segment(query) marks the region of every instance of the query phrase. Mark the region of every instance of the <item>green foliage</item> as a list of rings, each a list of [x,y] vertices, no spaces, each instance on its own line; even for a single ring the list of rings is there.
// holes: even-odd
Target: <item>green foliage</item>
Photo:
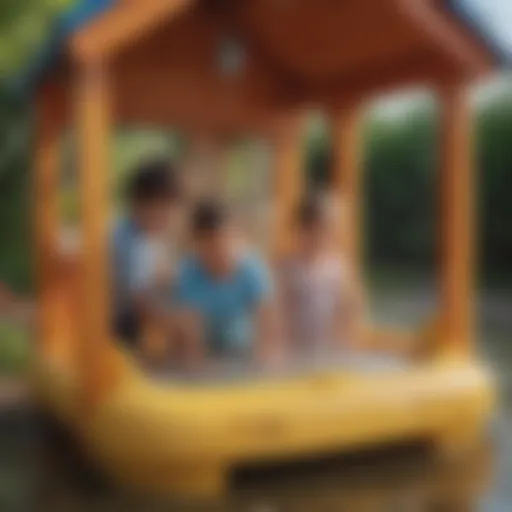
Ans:
[[[7,77],[16,72],[37,49],[48,33],[52,19],[62,9],[75,0],[2,0],[0,7],[0,77]]]
[[[367,125],[365,174],[367,237],[367,248],[370,262],[387,265],[399,263],[419,267],[427,267],[432,264],[435,232],[435,200],[434,187],[436,179],[436,112],[429,106],[421,110],[417,109],[400,121],[392,120],[375,120]]]
[[[26,288],[29,283],[31,258],[29,228],[30,218],[29,175],[28,171],[30,154],[30,109],[26,104],[16,101],[4,91],[0,89],[0,241],[0,280],[6,280],[13,286]]]
[[[509,89],[500,100],[493,103],[481,112],[478,124],[478,149],[480,208],[481,229],[480,242],[484,266],[493,278],[503,269],[511,270],[512,254],[512,106],[512,93]]]

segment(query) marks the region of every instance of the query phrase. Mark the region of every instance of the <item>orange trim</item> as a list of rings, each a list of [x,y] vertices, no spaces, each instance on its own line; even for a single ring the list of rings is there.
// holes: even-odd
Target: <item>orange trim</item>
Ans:
[[[302,140],[303,134],[303,120],[299,117],[282,127],[282,132],[274,139],[275,151],[274,204],[276,209],[275,216],[272,253],[277,258],[284,255],[291,248],[293,231],[292,230],[292,216],[305,186],[305,178],[303,162],[304,157]]]
[[[361,273],[361,241],[360,233],[362,224],[361,219],[361,188],[363,165],[363,140],[362,136],[363,120],[362,106],[354,102],[332,113],[333,165],[332,183],[334,192],[342,209],[340,227],[346,233],[340,233],[340,239],[343,245],[343,252],[347,255],[350,265],[359,277]]]
[[[73,37],[70,42],[71,53],[79,60],[90,60],[102,56],[106,57],[121,49],[128,44],[138,39],[179,14],[188,6],[195,3],[195,0],[150,0],[138,2],[123,2],[118,5]]]
[[[440,255],[441,259],[440,274],[442,319],[441,328],[442,341],[464,346],[469,342],[473,330],[474,306],[474,245],[472,237],[474,220],[472,158],[472,135],[473,125],[471,117],[471,108],[467,92],[461,85],[454,85],[440,91],[442,124],[441,143],[441,240]]]
[[[75,92],[76,100],[77,131],[81,210],[81,217],[83,237],[83,250],[81,278],[80,347],[79,370],[84,388],[85,397],[88,403],[100,398],[113,377],[113,371],[105,355],[107,351],[111,335],[111,299],[109,283],[110,266],[108,234],[109,183],[110,169],[109,147],[110,125],[110,103],[108,77],[102,63],[94,62],[79,71]]]

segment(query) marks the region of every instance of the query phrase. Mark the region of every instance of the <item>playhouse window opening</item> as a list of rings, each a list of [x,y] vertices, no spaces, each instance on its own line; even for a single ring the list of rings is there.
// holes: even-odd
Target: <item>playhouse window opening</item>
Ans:
[[[434,169],[434,112],[431,102],[420,102],[413,105],[412,113],[393,111],[393,107],[378,105],[369,111],[364,127],[364,144],[366,153],[363,172],[362,200],[367,210],[361,230],[368,228],[370,234],[366,240],[365,284],[373,285],[373,278],[379,279],[380,264],[393,264],[402,271],[414,249],[421,263],[428,262],[427,251],[432,251],[431,247],[418,248],[409,240],[403,224],[409,222],[411,218],[431,222],[427,217],[432,213],[431,198]],[[271,255],[275,208],[276,148],[266,139],[241,134],[227,140],[217,141],[212,138],[190,136],[181,138],[179,157],[175,156],[176,168],[180,171],[185,189],[185,211],[199,198],[214,194],[230,205],[247,242],[265,258]],[[307,135],[304,139],[301,169],[306,173],[302,178],[302,194],[315,190],[332,192],[332,146],[334,142],[327,116],[321,112],[311,112],[307,125]],[[380,310],[391,311],[394,320],[411,322],[406,299],[399,299],[388,308],[380,306]],[[231,364],[227,358],[218,357],[215,374],[236,375],[244,365]],[[178,243],[177,252],[183,256],[191,251],[189,241],[185,235]],[[389,205],[375,204],[386,186],[391,186]],[[124,130],[117,136],[131,147],[135,144],[128,130]],[[288,371],[299,371],[302,363],[295,356],[288,366]],[[147,147],[160,147],[163,139],[158,135]],[[328,365],[329,361],[321,358],[315,362],[311,360],[309,365]],[[382,246],[381,231],[387,229],[388,242]],[[425,311],[415,321],[420,322],[429,315]],[[389,318],[377,318],[378,322],[389,323]],[[127,168],[125,154],[120,167]],[[430,294],[425,309],[431,308]],[[397,240],[401,244],[398,249],[392,247]],[[142,139],[152,140],[149,135],[143,134]],[[400,254],[403,247],[411,251]],[[144,343],[141,334],[137,343]],[[164,147],[170,139],[164,137]],[[385,181],[387,175],[391,181],[390,185]],[[126,179],[126,175],[121,175],[120,180]],[[293,230],[291,223],[286,229]]]
[[[277,148],[271,140],[244,133],[221,141],[206,137],[197,137],[174,130],[135,129],[121,126],[116,132],[112,151],[111,218],[126,215],[123,193],[130,170],[145,160],[159,156],[172,160],[184,186],[184,213],[197,198],[215,194],[229,204],[249,246],[254,247],[271,266],[272,245],[275,241],[276,197]],[[427,205],[435,175],[433,142],[435,114],[432,103],[415,103],[412,113],[404,112],[400,116],[390,107],[378,105],[370,111],[364,129],[365,147],[363,201],[367,210],[362,230],[368,229],[366,274],[371,278],[379,276],[381,262],[394,264],[402,269],[409,253],[400,254],[400,247],[408,247],[403,224],[413,218],[429,221],[426,216],[431,213],[431,205]],[[332,192],[332,157],[333,135],[328,118],[324,113],[316,111],[311,113],[306,124],[306,135],[303,140],[300,170],[304,175],[296,178],[302,190],[293,201],[294,208],[301,195],[315,190]],[[75,147],[74,132],[68,132],[63,139],[61,204],[64,233],[79,233],[80,216],[76,191]],[[316,367],[328,368],[335,358],[335,349],[329,355],[305,362],[298,354],[291,354],[289,363],[281,371],[291,374]],[[243,363],[235,364],[219,356],[213,380],[222,374],[233,377],[250,370]],[[188,238],[183,235],[174,242],[174,264],[191,249]],[[402,302],[403,314],[396,313],[396,303],[388,307],[394,319],[410,321],[411,317],[407,312],[407,299]],[[391,176],[390,201],[385,205],[379,204],[378,197],[382,198],[382,188],[388,186],[384,176]],[[426,261],[431,247],[414,248],[416,254]],[[382,245],[382,230],[387,230],[388,245]],[[138,334],[137,344],[144,343],[145,333]],[[398,249],[391,247],[397,239],[402,244]],[[292,231],[294,226],[289,223],[285,229]],[[378,318],[386,323],[390,318]]]

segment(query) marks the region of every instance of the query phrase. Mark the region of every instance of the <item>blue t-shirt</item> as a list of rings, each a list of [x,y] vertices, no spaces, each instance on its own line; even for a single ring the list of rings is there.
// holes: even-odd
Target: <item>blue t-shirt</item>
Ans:
[[[196,312],[201,320],[208,351],[215,353],[230,353],[250,350],[254,339],[254,316],[257,308],[270,293],[271,289],[271,282],[267,268],[261,260],[252,256],[242,256],[235,269],[231,275],[224,278],[213,277],[197,257],[189,257],[183,261],[178,274],[176,290],[178,305]]]

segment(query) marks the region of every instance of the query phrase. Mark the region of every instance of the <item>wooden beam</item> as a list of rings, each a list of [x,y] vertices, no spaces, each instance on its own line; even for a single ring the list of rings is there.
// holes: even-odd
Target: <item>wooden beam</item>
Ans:
[[[343,252],[347,255],[349,263],[359,277],[361,276],[362,268],[361,260],[362,254],[361,242],[362,218],[362,193],[361,189],[363,165],[363,139],[362,135],[363,123],[362,106],[358,103],[349,103],[332,112],[331,117],[333,148],[333,159],[332,184],[337,201],[341,210],[342,219],[339,223],[340,229],[345,232],[339,234]]]
[[[441,337],[443,342],[460,347],[466,348],[472,336],[474,315],[474,245],[473,241],[474,221],[473,198],[472,149],[472,129],[471,108],[467,92],[461,85],[452,85],[440,90],[439,94],[442,107],[441,138],[441,167],[440,182],[441,204],[440,275],[441,297]]]
[[[454,77],[458,76],[455,70],[447,66],[430,52],[413,52],[410,56],[388,62],[384,61],[380,65],[358,70],[354,70],[350,75],[342,74],[320,88],[309,90],[309,96],[302,96],[300,100],[326,104],[336,108],[342,108],[347,104],[370,100],[387,93],[395,93],[403,89],[408,89],[416,87],[433,86],[446,77]],[[299,101],[299,97],[292,100]]]
[[[487,72],[492,64],[488,56],[478,50],[461,31],[456,30],[456,26],[449,20],[439,5],[433,2],[424,0],[394,0],[396,4],[396,13],[401,16],[417,30],[422,33],[425,39],[435,50],[449,58],[453,62],[464,72],[471,76]]]
[[[302,116],[284,125],[274,141],[275,153],[275,161],[274,196],[273,200],[275,221],[272,227],[273,233],[272,253],[277,258],[281,257],[291,249],[292,242],[293,214],[300,198],[305,188],[304,153],[302,141],[303,135],[303,127]]]
[[[41,349],[46,355],[53,352],[57,339],[58,295],[56,289],[58,242],[59,217],[58,196],[61,163],[60,158],[60,136],[63,125],[63,99],[58,89],[53,84],[41,88],[36,100],[35,174],[35,215],[36,275],[38,291],[38,339]]]
[[[81,294],[82,300],[81,323],[81,350],[80,357],[82,381],[87,402],[98,399],[112,375],[105,354],[111,335],[110,251],[108,229],[110,164],[109,153],[110,123],[110,108],[109,87],[107,73],[101,62],[93,62],[80,69],[78,74],[75,93],[79,172],[79,183],[83,245]]]
[[[194,4],[196,0],[154,0],[150,1],[125,1],[118,4],[84,29],[80,31],[71,39],[70,46],[71,54],[80,61],[87,61],[103,57],[111,56],[116,52],[121,50],[127,45],[132,43],[184,11],[189,6]]]

